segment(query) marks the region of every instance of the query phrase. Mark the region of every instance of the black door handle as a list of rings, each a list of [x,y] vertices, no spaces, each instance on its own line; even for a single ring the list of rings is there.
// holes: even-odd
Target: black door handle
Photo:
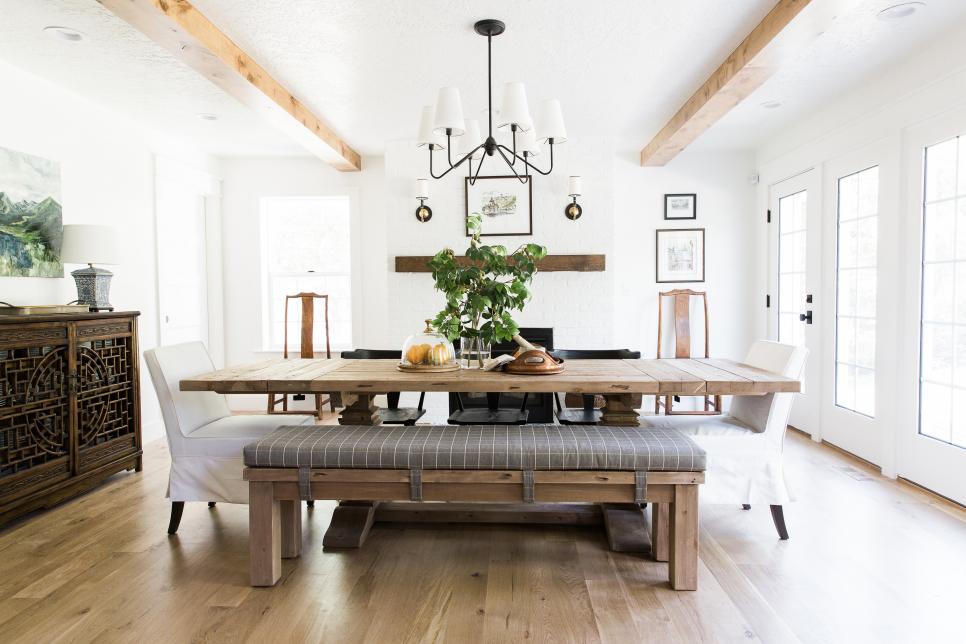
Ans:
[[[812,310],[807,310],[806,313],[800,314],[799,319],[807,324],[811,325],[813,322],[813,314]]]

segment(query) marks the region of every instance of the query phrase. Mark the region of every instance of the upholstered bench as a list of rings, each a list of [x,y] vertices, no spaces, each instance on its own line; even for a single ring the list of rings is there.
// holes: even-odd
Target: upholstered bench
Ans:
[[[514,426],[284,426],[244,448],[245,477],[250,487],[250,525],[251,585],[272,586],[281,578],[281,558],[299,557],[301,549],[301,500],[460,502],[545,503],[584,502],[669,504],[669,579],[674,589],[695,589],[697,581],[698,537],[698,485],[704,481],[705,453],[692,440],[674,430],[643,430],[635,427],[534,425]]]

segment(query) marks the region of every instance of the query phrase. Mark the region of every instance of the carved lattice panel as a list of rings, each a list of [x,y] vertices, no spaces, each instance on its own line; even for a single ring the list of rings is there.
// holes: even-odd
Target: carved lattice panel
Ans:
[[[0,477],[6,477],[67,456],[69,452],[68,346],[36,346],[21,348],[0,349]]]
[[[77,386],[78,442],[81,449],[93,447],[127,435],[134,436],[136,408],[133,382],[134,372],[132,345],[133,340],[129,336],[80,342],[77,349]]]

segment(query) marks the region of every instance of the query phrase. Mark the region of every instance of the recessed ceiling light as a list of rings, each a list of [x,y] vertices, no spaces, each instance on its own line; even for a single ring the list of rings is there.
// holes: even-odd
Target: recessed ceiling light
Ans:
[[[55,26],[47,26],[43,31],[50,36],[62,40],[70,42],[78,42],[84,39],[84,35],[78,31],[67,27]]]
[[[925,2],[917,1],[912,2],[903,2],[883,9],[877,13],[878,19],[885,21],[892,21],[906,18],[926,7]]]
[[[199,119],[207,121],[214,121],[218,120],[218,116],[216,114],[208,113],[200,113],[196,115]]]
[[[776,109],[782,106],[782,102],[777,100],[769,100],[761,103],[760,106],[767,109]]]

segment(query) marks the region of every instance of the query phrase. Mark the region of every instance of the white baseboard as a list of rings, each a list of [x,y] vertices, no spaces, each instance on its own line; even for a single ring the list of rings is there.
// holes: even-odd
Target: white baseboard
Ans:
[[[142,423],[141,431],[142,433],[142,445],[163,437],[164,435],[164,429],[162,420],[158,419],[148,421]]]

